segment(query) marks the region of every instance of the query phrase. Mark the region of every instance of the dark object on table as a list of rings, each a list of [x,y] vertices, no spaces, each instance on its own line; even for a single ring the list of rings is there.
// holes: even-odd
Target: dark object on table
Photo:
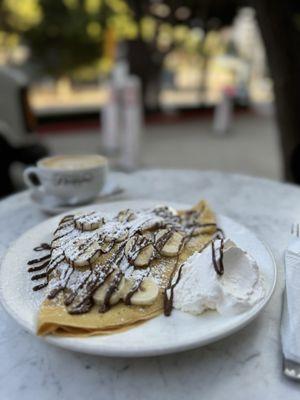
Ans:
[[[292,176],[293,179],[295,183],[300,184],[300,144],[298,144],[293,151],[291,156],[290,165]]]
[[[10,167],[12,163],[16,162],[20,162],[27,165],[35,163],[39,159],[49,154],[45,147],[37,143],[32,144],[15,146],[11,144],[7,138],[0,131],[0,164],[1,174],[0,193],[0,197],[6,196],[14,192],[15,190],[10,174]]]

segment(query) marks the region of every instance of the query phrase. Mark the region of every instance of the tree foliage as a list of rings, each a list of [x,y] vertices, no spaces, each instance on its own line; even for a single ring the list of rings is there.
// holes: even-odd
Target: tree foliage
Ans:
[[[77,72],[81,69],[101,64],[109,69],[113,56],[113,47],[117,41],[139,41],[143,43],[149,53],[149,61],[157,59],[160,63],[166,53],[176,46],[205,51],[205,47],[200,45],[201,37],[199,30],[205,34],[207,31],[217,29],[225,24],[230,24],[235,14],[236,6],[236,0],[229,0],[225,2],[220,0],[176,0],[170,1],[116,0],[24,0],[16,2],[15,0],[0,0],[0,46],[1,44],[1,31],[9,35],[17,35],[30,48],[31,60],[42,72],[56,77]]]

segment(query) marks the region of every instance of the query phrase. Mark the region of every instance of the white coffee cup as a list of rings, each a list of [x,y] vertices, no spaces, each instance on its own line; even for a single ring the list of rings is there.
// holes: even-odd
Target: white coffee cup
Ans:
[[[54,197],[60,205],[72,205],[83,204],[95,198],[103,187],[106,181],[108,168],[108,161],[104,156],[89,154],[91,155],[63,155],[44,158],[38,161],[36,166],[26,168],[23,175],[25,183],[30,189],[42,191],[46,195]]]

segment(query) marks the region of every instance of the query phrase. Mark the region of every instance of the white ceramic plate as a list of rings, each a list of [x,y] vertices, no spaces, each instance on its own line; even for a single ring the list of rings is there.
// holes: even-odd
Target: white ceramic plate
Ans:
[[[276,279],[276,265],[270,252],[266,247],[253,233],[243,226],[224,216],[218,216],[218,223],[225,233],[229,237],[254,257],[259,265],[264,281],[266,292],[266,296],[261,302],[245,313],[231,317],[220,316],[217,312],[207,312],[197,317],[173,310],[171,317],[159,316],[137,327],[121,333],[105,336],[99,336],[88,338],[63,338],[48,336],[43,339],[48,342],[71,350],[99,355],[135,357],[142,356],[150,356],[175,352],[202,346],[222,338],[240,329],[254,319],[257,315],[267,304],[274,290]],[[41,223],[24,234],[9,249],[0,269],[0,297],[3,305],[9,314],[30,333],[35,334],[37,310],[44,295],[41,291],[32,293],[32,282],[27,271],[26,264],[29,259],[34,257],[33,248],[43,242],[50,241],[51,235],[61,217],[57,216]],[[116,212],[124,208],[140,208],[153,206],[164,202],[139,200],[141,201],[119,202],[90,206],[82,209],[97,209],[97,211]],[[185,208],[190,207],[183,204],[169,203],[175,208]]]

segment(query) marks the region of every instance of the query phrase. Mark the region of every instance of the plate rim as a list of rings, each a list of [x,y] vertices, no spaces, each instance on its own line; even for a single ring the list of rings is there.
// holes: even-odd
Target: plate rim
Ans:
[[[274,256],[269,245],[250,229],[244,225],[223,214],[215,213],[217,218],[224,218],[241,226],[251,233],[262,245],[267,252],[272,263],[273,271],[273,279],[270,283],[270,287],[267,295],[245,316],[231,327],[225,331],[219,332],[206,338],[179,344],[174,343],[166,347],[158,347],[139,350],[138,348],[128,350],[125,348],[112,349],[111,347],[105,348],[105,345],[98,349],[94,347],[86,346],[82,347],[80,342],[86,338],[61,337],[47,336],[41,337],[37,335],[21,320],[16,318],[17,316],[6,299],[4,293],[2,276],[4,272],[2,267],[6,259],[23,236],[37,229],[41,225],[45,224],[51,220],[58,219],[67,214],[64,212],[58,215],[50,217],[27,230],[21,235],[10,245],[1,259],[0,272],[0,301],[4,309],[15,321],[20,326],[36,338],[40,340],[65,349],[81,353],[112,357],[148,357],[176,353],[202,347],[206,345],[217,341],[233,334],[252,322],[263,310],[269,303],[274,293],[278,278],[278,267]],[[112,202],[107,202],[95,205],[84,206],[70,210],[67,213],[89,209],[95,207],[99,207],[107,205],[112,205],[116,206],[131,203],[137,204],[139,202],[146,204],[155,203],[159,204],[168,202],[184,208],[190,206],[189,204],[177,202],[147,199],[138,199],[134,200],[124,200]]]

